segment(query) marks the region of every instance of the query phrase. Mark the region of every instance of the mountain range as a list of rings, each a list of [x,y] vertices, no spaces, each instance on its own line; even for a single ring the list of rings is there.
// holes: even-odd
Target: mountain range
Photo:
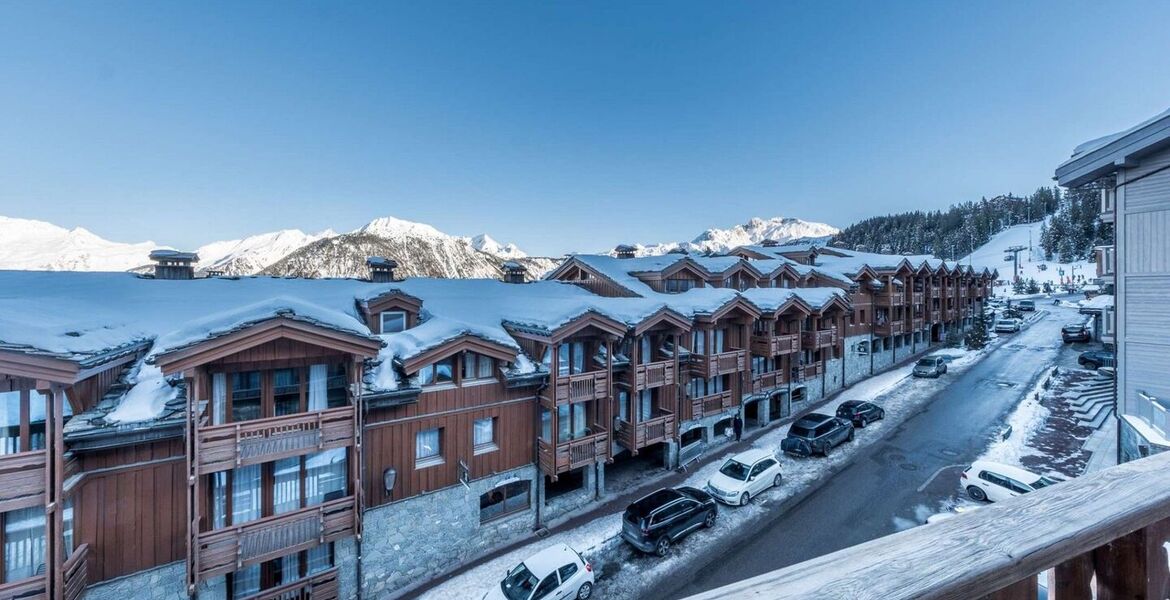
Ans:
[[[339,233],[329,229],[313,234],[293,229],[258,234],[241,239],[212,242],[196,249],[199,272],[215,271],[230,276],[263,275],[309,277],[363,277],[366,273],[365,259],[370,256],[385,256],[399,262],[399,275],[458,278],[499,277],[504,261],[517,261],[528,268],[530,276],[539,277],[559,264],[560,258],[530,257],[513,243],[500,243],[485,233],[472,237],[451,236],[429,225],[383,216],[351,232]],[[40,221],[0,217],[0,269],[103,271],[143,270],[149,266],[148,252],[161,246],[153,242],[124,243],[106,240],[81,227],[68,229]],[[709,229],[689,242],[673,242],[636,246],[640,255],[661,254],[680,249],[695,253],[722,252],[739,245],[758,243],[768,239],[783,241],[805,238],[826,239],[839,231],[832,226],[790,218],[753,219],[727,229]]]

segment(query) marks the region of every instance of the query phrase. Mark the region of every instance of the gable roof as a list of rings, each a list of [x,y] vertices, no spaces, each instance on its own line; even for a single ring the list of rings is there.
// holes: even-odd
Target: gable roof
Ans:
[[[1086,184],[1115,171],[1120,167],[1130,165],[1142,157],[1170,146],[1170,109],[1125,130],[1082,143],[1075,148],[1070,158],[1056,168],[1055,177],[1060,186],[1075,187]]]

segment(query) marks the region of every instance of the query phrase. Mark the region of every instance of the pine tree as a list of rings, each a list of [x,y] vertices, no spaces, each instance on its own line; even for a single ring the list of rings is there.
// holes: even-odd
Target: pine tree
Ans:
[[[1030,294],[1036,294],[1040,293],[1040,287],[1037,281],[1033,278],[1028,278],[1025,288],[1025,293]]]
[[[984,348],[987,344],[989,340],[987,322],[984,313],[981,311],[976,317],[973,324],[966,333],[964,341],[967,348],[971,350],[978,350]]]

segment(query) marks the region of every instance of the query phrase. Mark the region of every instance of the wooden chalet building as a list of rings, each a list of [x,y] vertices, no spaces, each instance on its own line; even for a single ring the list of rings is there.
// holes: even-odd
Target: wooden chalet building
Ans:
[[[247,599],[393,597],[496,545],[508,542],[606,495],[606,470],[650,453],[672,468],[719,442],[736,414],[754,428],[782,419],[841,388],[925,350],[941,338],[932,327],[960,326],[969,311],[978,310],[995,274],[921,257],[889,257],[807,245],[741,247],[726,256],[571,256],[540,282],[512,269],[502,280],[395,279],[393,260],[370,260],[370,280],[193,277],[194,254],[163,252],[154,277],[123,273],[0,272],[0,286],[12,292],[0,300],[0,389],[6,433],[0,448],[0,529],[3,564],[0,599],[242,598]]]

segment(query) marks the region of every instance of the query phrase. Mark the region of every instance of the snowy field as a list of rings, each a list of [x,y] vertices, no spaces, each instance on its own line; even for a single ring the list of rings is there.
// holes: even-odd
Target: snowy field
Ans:
[[[1062,282],[1060,273],[1062,269],[1066,278],[1073,276],[1083,276],[1086,282],[1096,276],[1096,264],[1090,261],[1081,261],[1073,263],[1062,263],[1045,260],[1039,243],[1042,220],[1034,223],[1012,226],[997,234],[972,254],[961,259],[960,264],[970,264],[998,269],[1001,280],[1010,281],[1013,274],[1011,261],[1004,261],[1005,248],[1016,246],[1031,247],[1031,251],[1025,250],[1019,254],[1020,265],[1019,274],[1024,279],[1033,278],[1040,284],[1047,282],[1057,285]],[[1001,287],[995,289],[996,295],[1003,295],[1011,289]]]
[[[558,543],[565,543],[578,550],[593,566],[598,575],[596,592],[598,597],[609,599],[634,599],[670,574],[679,562],[688,561],[709,550],[710,544],[721,538],[738,535],[768,513],[780,508],[786,500],[808,490],[819,480],[831,475],[919,409],[922,403],[946,386],[950,379],[917,379],[911,377],[912,364],[861,381],[816,410],[821,413],[834,414],[838,405],[847,400],[871,400],[885,408],[887,418],[856,431],[856,441],[838,447],[830,457],[796,458],[779,453],[780,441],[787,435],[788,426],[780,426],[756,439],[752,446],[777,452],[780,456],[784,481],[781,487],[762,494],[746,507],[720,507],[719,520],[713,530],[697,532],[673,547],[667,560],[639,555],[620,539],[621,513],[616,512],[597,519],[587,525],[539,540],[456,576],[423,596],[432,600],[478,598],[499,582],[505,572],[542,548]],[[943,349],[933,354],[948,357],[950,373],[961,372],[987,354],[988,348],[975,352],[958,349]],[[733,452],[725,451],[719,458],[694,472],[682,485],[704,488],[707,480]]]

